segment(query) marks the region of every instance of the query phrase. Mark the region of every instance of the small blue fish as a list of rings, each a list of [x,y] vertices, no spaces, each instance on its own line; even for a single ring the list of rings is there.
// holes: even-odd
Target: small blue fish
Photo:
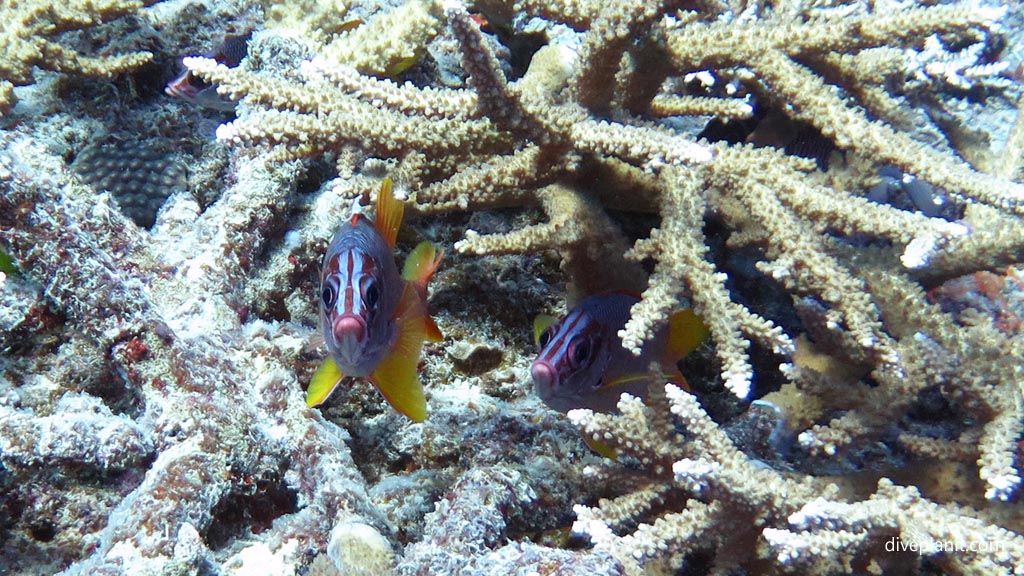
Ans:
[[[672,315],[667,325],[646,342],[638,357],[623,348],[618,332],[624,327],[629,317],[631,307],[639,301],[638,296],[625,292],[608,292],[584,298],[562,321],[542,315],[534,321],[534,337],[541,351],[531,367],[531,374],[537,394],[551,408],[563,412],[578,408],[586,408],[600,412],[613,412],[621,394],[628,393],[643,398],[652,382],[651,365],[655,363],[667,379],[687,389],[686,381],[675,364],[698,346],[707,336],[708,330],[692,310],[683,310]]]
[[[418,423],[426,417],[426,400],[416,371],[423,341],[441,341],[442,335],[427,312],[426,299],[427,285],[443,257],[431,243],[424,242],[417,246],[406,260],[403,272],[399,273],[394,257],[395,241],[403,218],[404,204],[392,195],[392,180],[386,178],[378,195],[375,224],[360,213],[355,213],[336,233],[324,257],[321,274],[320,309],[321,332],[330,355],[314,376],[307,391],[307,405],[315,406],[323,403],[345,375],[368,378],[396,410]]]

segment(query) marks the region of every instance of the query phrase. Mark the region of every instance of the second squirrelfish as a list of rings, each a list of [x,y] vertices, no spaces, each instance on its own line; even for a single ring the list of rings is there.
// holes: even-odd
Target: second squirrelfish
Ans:
[[[307,405],[315,406],[325,401],[344,376],[364,377],[374,384],[384,397],[398,411],[418,423],[426,417],[426,401],[416,368],[424,340],[439,341],[442,336],[427,312],[426,301],[427,285],[443,256],[431,243],[423,242],[411,252],[400,275],[394,257],[394,249],[405,206],[392,195],[392,180],[386,178],[378,195],[374,224],[361,213],[354,213],[336,233],[323,259],[319,303],[321,332],[330,355],[314,376],[307,391]]]
[[[534,334],[541,351],[531,367],[531,374],[537,394],[551,408],[563,412],[578,408],[586,408],[600,412],[612,412],[623,392],[643,398],[652,379],[651,367],[654,363],[666,379],[686,388],[685,380],[675,363],[685,357],[707,337],[707,329],[691,309],[674,313],[667,325],[648,340],[637,357],[623,347],[618,332],[624,327],[629,317],[631,307],[639,301],[638,296],[625,292],[608,292],[587,297],[581,301],[560,321],[547,316],[538,316],[534,324]]]

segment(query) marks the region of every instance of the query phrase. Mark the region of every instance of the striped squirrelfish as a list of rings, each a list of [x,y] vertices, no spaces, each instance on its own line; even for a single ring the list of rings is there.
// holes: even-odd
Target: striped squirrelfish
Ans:
[[[428,242],[422,242],[410,254],[400,275],[394,256],[396,238],[403,218],[404,204],[392,195],[392,180],[384,180],[377,199],[375,223],[356,211],[339,229],[328,248],[322,263],[319,305],[321,332],[330,356],[313,376],[307,391],[306,404],[311,407],[323,403],[345,376],[368,378],[394,409],[417,423],[426,418],[426,402],[422,385],[418,377],[417,366],[424,341],[441,341],[442,335],[428,314],[426,303],[427,285],[444,255]]]
[[[691,309],[674,313],[667,324],[646,342],[638,357],[623,348],[619,333],[628,320],[631,308],[640,298],[627,292],[617,291],[593,295],[582,300],[560,321],[549,316],[539,315],[534,323],[534,337],[541,351],[531,367],[531,374],[537,394],[550,408],[563,412],[583,407],[599,412],[613,412],[622,392],[643,398],[655,377],[651,370],[653,363],[668,380],[688,390],[688,386],[676,363],[696,348],[708,336],[707,328]]]
[[[183,99],[198,106],[225,111],[233,111],[237,103],[217,93],[217,87],[197,77],[190,70],[186,70],[165,86],[164,90],[167,95]],[[253,32],[249,30],[242,34],[226,36],[223,42],[205,56],[213,59],[217,62],[231,68],[238,66],[243,58],[247,56],[248,43]]]

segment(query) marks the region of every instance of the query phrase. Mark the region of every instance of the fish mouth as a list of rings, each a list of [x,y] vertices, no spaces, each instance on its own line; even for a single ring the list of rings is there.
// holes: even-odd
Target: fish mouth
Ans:
[[[360,342],[364,339],[366,332],[366,323],[360,316],[350,313],[342,315],[334,320],[332,327],[336,340],[341,340],[350,338],[354,338]]]
[[[194,99],[200,91],[194,87],[183,77],[178,79],[177,79],[166,85],[164,92],[169,96],[176,97],[188,100]]]
[[[531,366],[531,375],[536,393],[547,406],[560,412],[567,412],[578,405],[579,399],[558,386],[559,382],[558,372],[551,363],[543,360],[537,360]]]
[[[367,326],[365,321],[357,315],[349,313],[341,316],[333,320],[331,328],[336,350],[336,355],[347,365],[357,364],[363,351],[367,333]]]
[[[543,398],[549,397],[554,395],[554,389],[558,381],[558,377],[557,372],[549,362],[541,360],[537,360],[531,366],[531,377],[534,383],[535,388],[540,396]]]

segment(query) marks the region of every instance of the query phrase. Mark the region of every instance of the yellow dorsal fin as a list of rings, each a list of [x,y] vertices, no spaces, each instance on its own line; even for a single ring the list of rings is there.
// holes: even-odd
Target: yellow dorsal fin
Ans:
[[[395,343],[388,355],[378,365],[369,378],[394,409],[416,422],[422,422],[426,416],[426,402],[423,387],[418,376],[418,363],[421,349],[426,336],[425,316],[417,300],[417,296],[411,284],[407,284],[398,308],[403,311],[396,321],[398,333]]]
[[[306,400],[307,406],[312,407],[319,405],[325,401],[338,385],[343,377],[343,374],[331,356],[328,356],[324,362],[317,370],[313,376],[307,389]]]
[[[540,336],[550,327],[557,323],[558,319],[552,316],[544,314],[539,314],[534,318],[533,327],[534,344],[540,345]]]
[[[669,320],[668,342],[666,352],[666,360],[673,364],[679,360],[686,357],[706,339],[709,333],[708,328],[692,309],[687,309],[673,313]]]
[[[375,224],[378,231],[393,251],[395,246],[398,232],[403,219],[405,204],[393,196],[393,182],[391,178],[385,178],[378,193]]]

